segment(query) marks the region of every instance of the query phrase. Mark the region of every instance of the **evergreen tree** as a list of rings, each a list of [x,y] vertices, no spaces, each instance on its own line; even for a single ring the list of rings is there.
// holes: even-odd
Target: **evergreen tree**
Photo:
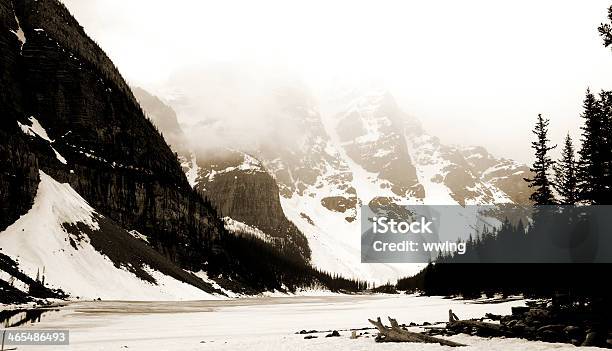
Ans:
[[[604,42],[604,47],[609,47],[612,43],[612,7],[611,5],[608,9],[608,16],[609,23],[602,23],[598,28],[598,30]]]
[[[607,188],[604,197],[606,205],[612,203],[612,92],[602,92],[601,96],[602,100],[602,108],[604,119],[603,133],[607,140],[604,149],[604,170],[605,184]],[[604,47],[610,47],[612,44],[612,5],[608,9],[607,22],[600,25],[598,29],[601,36],[604,42]]]
[[[533,132],[536,136],[536,141],[532,142],[532,147],[535,151],[535,161],[530,169],[533,174],[533,179],[524,178],[529,183],[529,187],[534,189],[530,197],[535,206],[555,204],[555,201],[552,190],[552,185],[549,179],[549,171],[554,163],[549,156],[548,152],[557,146],[548,146],[549,140],[547,136],[548,130],[549,120],[542,117],[542,115],[538,113],[538,119]]]
[[[605,183],[605,163],[603,151],[606,144],[606,140],[603,129],[604,125],[603,121],[602,104],[588,89],[586,95],[583,106],[584,110],[581,116],[584,120],[584,125],[582,128],[582,146],[579,152],[580,158],[577,171],[579,192],[579,199],[589,204],[597,205],[605,202],[605,192],[606,188]]]
[[[612,92],[602,90],[600,94],[601,113],[602,123],[602,138],[601,153],[603,169],[603,178],[604,194],[603,198],[606,205],[612,203]]]
[[[554,187],[560,197],[559,203],[563,205],[575,205],[578,200],[576,165],[574,149],[572,140],[568,132],[566,137],[564,147],[562,151],[561,159],[554,165],[555,177]]]

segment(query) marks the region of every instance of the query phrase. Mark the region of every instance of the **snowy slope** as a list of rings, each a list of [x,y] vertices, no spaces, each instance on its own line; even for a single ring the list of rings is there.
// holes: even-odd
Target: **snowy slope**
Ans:
[[[145,264],[142,268],[149,276],[153,278],[153,282],[144,280],[127,267],[118,266],[107,256],[94,247],[88,232],[94,233],[101,229],[101,223],[108,220],[101,216],[80,196],[67,184],[61,184],[40,170],[40,184],[31,210],[0,234],[0,252],[18,261],[19,269],[32,278],[38,275],[44,276],[46,286],[61,289],[73,298],[127,300],[175,300],[216,298],[216,296],[162,273],[158,270]],[[75,231],[78,226],[81,230]]]

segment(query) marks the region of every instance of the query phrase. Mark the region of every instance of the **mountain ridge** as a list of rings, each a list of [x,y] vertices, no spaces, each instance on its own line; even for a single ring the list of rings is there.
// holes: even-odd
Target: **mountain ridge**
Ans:
[[[390,93],[384,90],[352,91],[333,103],[334,107],[321,112],[317,103],[299,89],[291,88],[284,92],[275,91],[279,99],[278,125],[292,124],[302,132],[292,143],[277,145],[272,141],[260,140],[258,148],[232,152],[252,155],[263,166],[258,171],[269,173],[276,182],[284,216],[306,235],[312,254],[312,262],[319,268],[347,276],[373,279],[382,283],[413,272],[415,268],[410,265],[379,267],[359,263],[359,207],[365,205],[382,205],[392,202],[403,204],[454,204],[458,205],[508,203],[528,204],[528,192],[523,179],[529,172],[528,167],[510,160],[495,158],[482,147],[463,147],[443,145],[438,138],[428,134],[417,119],[408,115],[401,110]],[[231,162],[225,152],[207,150],[208,157],[196,152],[195,159],[185,160],[184,165],[190,165],[194,161],[199,166],[184,168],[198,175],[193,177],[196,188],[204,191],[210,186],[212,169],[218,174],[227,174],[228,178],[239,177],[243,183],[252,183],[252,170],[241,171],[237,161]],[[221,193],[214,202],[221,203],[228,201]],[[244,206],[255,205],[246,198]],[[221,211],[234,220],[230,211]]]

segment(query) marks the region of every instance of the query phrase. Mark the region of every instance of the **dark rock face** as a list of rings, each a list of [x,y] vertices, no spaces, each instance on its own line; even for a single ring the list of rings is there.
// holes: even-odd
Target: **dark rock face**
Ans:
[[[338,212],[345,213],[348,209],[353,208],[357,205],[357,200],[354,198],[348,198],[340,196],[332,196],[330,197],[326,197],[321,200],[321,204],[326,208],[332,211]]]
[[[17,118],[23,115],[22,111],[23,101],[19,68],[21,59],[19,48],[21,44],[17,36],[18,26],[13,8],[12,2],[2,0],[0,4],[0,50],[1,54],[0,59],[0,137],[2,141],[0,145],[0,230],[4,229],[30,208],[38,184],[37,159],[32,153],[28,144],[15,122]]]
[[[339,196],[329,196],[321,199],[321,205],[327,209],[331,211],[346,214],[345,220],[350,223],[356,220],[356,213],[352,210],[356,209],[359,203],[358,199],[353,196],[349,197]]]
[[[280,201],[278,185],[274,179],[266,170],[257,159],[243,153],[224,150],[216,153],[216,157],[199,156],[198,163],[200,167],[199,180],[196,189],[211,201],[222,216],[228,216],[233,219],[256,228],[275,239],[280,239],[279,243],[287,250],[293,252],[305,262],[310,260],[310,251],[307,240],[294,224],[285,217]]]
[[[17,128],[12,128],[5,132],[0,130],[0,136],[6,143],[0,143],[0,230],[4,230],[20,216],[28,211],[31,207],[38,184],[38,159],[32,152],[25,139]]]
[[[122,77],[103,51],[91,40],[62,4],[55,0],[0,0],[0,118],[0,166],[0,231],[13,222],[30,207],[37,187],[39,167],[58,181],[67,182],[95,208],[125,228],[134,229],[147,235],[156,249],[185,268],[198,269],[220,234],[222,225],[213,208],[191,189],[174,154],[144,114]],[[23,133],[16,122],[28,125],[29,116],[34,117],[45,129],[56,150],[68,161],[66,165],[59,162],[47,141]],[[23,46],[18,36],[20,30],[26,37]]]

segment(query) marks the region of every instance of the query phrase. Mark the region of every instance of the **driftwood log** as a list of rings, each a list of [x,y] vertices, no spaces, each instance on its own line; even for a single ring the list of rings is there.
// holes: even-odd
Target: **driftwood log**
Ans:
[[[382,324],[380,317],[378,317],[376,321],[369,319],[369,322],[375,326],[379,333],[378,342],[401,342],[424,343],[436,343],[445,346],[457,347],[458,346],[466,346],[466,345],[458,343],[452,341],[418,333],[408,331],[401,328],[395,319],[388,317],[391,327],[387,327]]]

